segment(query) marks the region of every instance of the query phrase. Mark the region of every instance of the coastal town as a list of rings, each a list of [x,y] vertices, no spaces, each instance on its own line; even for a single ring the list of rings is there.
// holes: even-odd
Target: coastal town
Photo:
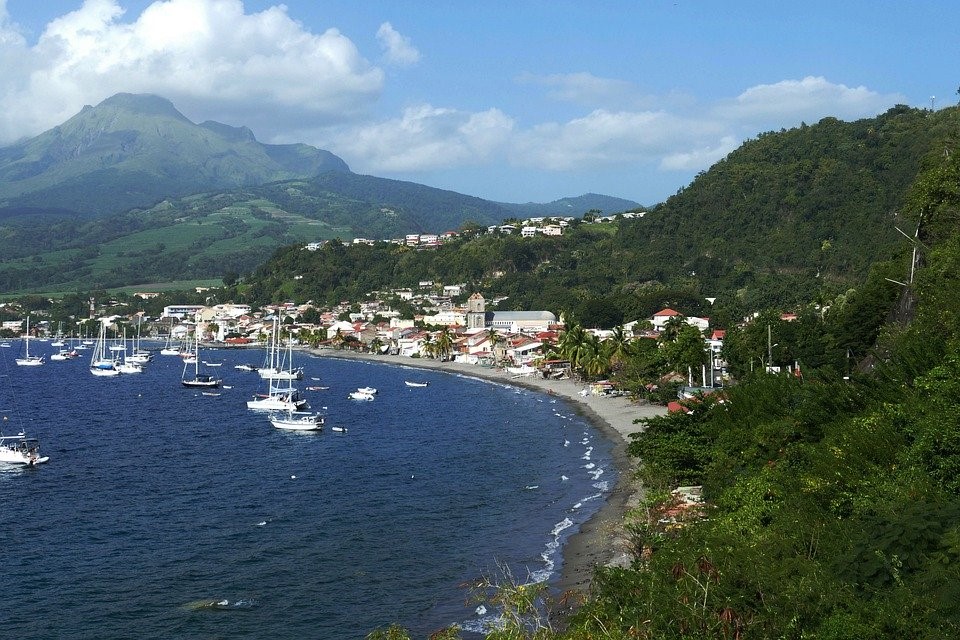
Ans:
[[[358,303],[345,302],[332,308],[319,307],[310,302],[273,304],[254,309],[250,305],[234,303],[165,305],[157,317],[139,311],[129,314],[110,313],[115,301],[100,306],[91,298],[88,317],[77,320],[73,338],[89,337],[102,321],[117,339],[123,334],[180,344],[197,339],[210,348],[262,348],[268,343],[274,319],[281,323],[283,340],[293,346],[414,359],[429,359],[487,368],[500,367],[513,375],[563,379],[573,376],[569,360],[557,357],[557,345],[567,326],[564,318],[545,310],[515,311],[488,310],[485,298],[478,292],[465,296],[465,285],[444,285],[427,280],[415,287],[372,293],[369,300]],[[709,318],[687,316],[667,307],[647,318],[633,321],[619,327],[583,329],[599,341],[608,340],[618,333],[630,340],[657,340],[670,322],[682,322],[702,332],[708,361],[719,385],[726,365],[722,357],[724,330],[711,328]],[[61,323],[55,323],[35,312],[28,326],[32,339],[68,338]],[[0,335],[7,338],[19,337],[25,330],[26,318],[2,321]],[[595,380],[592,388],[597,394],[617,392],[608,380]],[[392,306],[391,301],[424,311],[406,317]],[[8,314],[18,313],[15,303],[3,303],[0,310]],[[145,301],[160,294],[138,292],[133,297]]]

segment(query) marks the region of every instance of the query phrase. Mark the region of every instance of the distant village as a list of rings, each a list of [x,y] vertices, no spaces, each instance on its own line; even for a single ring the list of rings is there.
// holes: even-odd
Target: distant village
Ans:
[[[184,340],[198,334],[208,346],[224,348],[260,347],[266,344],[275,318],[280,320],[284,338],[294,345],[416,358],[438,358],[472,365],[510,367],[525,375],[537,371],[560,378],[570,373],[561,362],[549,362],[550,352],[565,327],[565,320],[546,310],[514,311],[488,311],[486,299],[478,292],[467,297],[465,305],[453,303],[455,299],[463,300],[465,285],[423,281],[415,288],[404,288],[372,293],[368,301],[344,302],[331,308],[321,308],[309,302],[302,304],[290,302],[253,309],[250,305],[229,303],[207,305],[189,304],[165,306],[160,317],[148,317],[141,312],[131,315],[110,315],[109,305],[98,306],[91,300],[88,318],[83,323],[87,337],[95,334],[101,320],[118,333],[121,326],[151,339]],[[711,330],[709,318],[687,317],[667,307],[648,318],[624,324],[622,330],[635,339],[657,339],[668,322],[678,317],[703,332],[717,372],[726,367],[721,358],[724,330]],[[31,336],[39,338],[58,337],[58,327],[39,316],[30,321]],[[425,312],[404,318],[387,300],[402,300]],[[24,330],[24,318],[2,322],[3,334],[14,337]],[[602,340],[613,336],[613,328],[584,328]],[[141,292],[134,295],[142,299],[157,297],[157,293]]]
[[[589,217],[585,219],[570,217],[532,217],[521,221],[488,226],[484,231],[488,234],[518,235],[522,237],[533,237],[537,235],[560,236],[568,226],[576,220],[586,224],[602,224],[614,222],[618,219],[642,218],[646,212],[625,212],[614,215]],[[458,238],[461,234],[455,231],[448,231],[440,234],[409,234],[402,238],[389,239],[389,243],[422,249],[438,248],[442,243]],[[308,243],[304,248],[309,251],[319,250],[327,241]],[[354,238],[352,244],[375,244],[375,240],[363,238]]]

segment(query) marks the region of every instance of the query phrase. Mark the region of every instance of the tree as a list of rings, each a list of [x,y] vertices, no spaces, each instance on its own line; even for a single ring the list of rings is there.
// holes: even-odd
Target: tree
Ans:
[[[453,339],[448,327],[444,327],[438,334],[435,347],[438,355],[440,356],[441,360],[447,360],[453,348]]]

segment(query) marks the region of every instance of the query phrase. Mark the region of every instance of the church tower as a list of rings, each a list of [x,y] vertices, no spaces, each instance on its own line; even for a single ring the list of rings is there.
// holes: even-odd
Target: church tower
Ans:
[[[466,315],[467,329],[486,328],[485,300],[481,294],[478,292],[471,295],[467,301],[467,313]]]

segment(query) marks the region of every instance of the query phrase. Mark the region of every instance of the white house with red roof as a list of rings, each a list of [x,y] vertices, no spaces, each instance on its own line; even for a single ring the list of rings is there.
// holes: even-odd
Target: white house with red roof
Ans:
[[[676,317],[684,317],[678,312],[670,308],[666,308],[657,312],[652,316],[651,320],[654,330],[659,332],[662,331],[667,322]]]

